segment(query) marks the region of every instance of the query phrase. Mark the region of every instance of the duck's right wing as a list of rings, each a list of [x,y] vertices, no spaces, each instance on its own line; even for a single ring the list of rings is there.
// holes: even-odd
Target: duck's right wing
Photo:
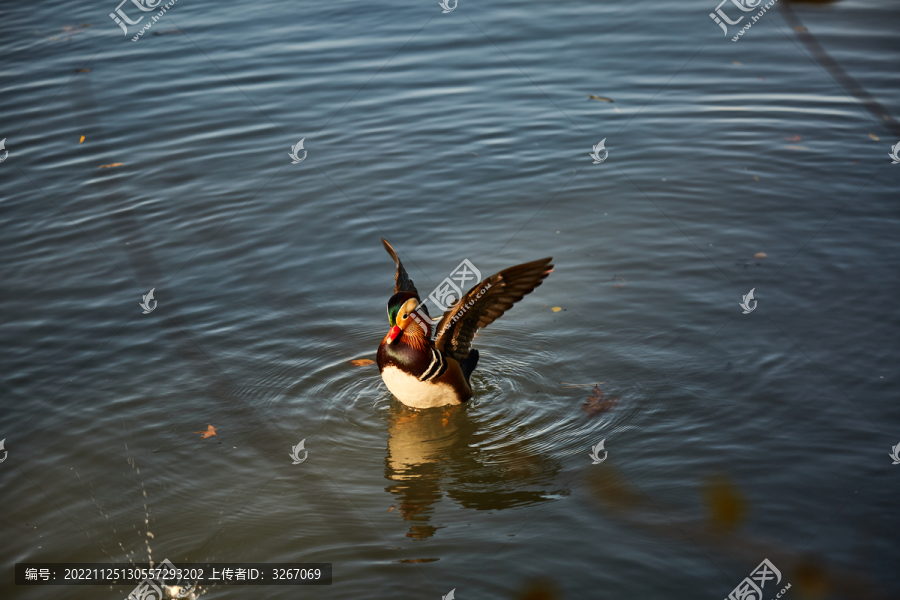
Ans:
[[[445,313],[436,328],[435,348],[460,362],[468,357],[472,340],[477,330],[487,326],[502,315],[515,303],[539,286],[553,268],[552,258],[546,258],[506,269],[484,280],[472,288],[463,296],[455,307]]]

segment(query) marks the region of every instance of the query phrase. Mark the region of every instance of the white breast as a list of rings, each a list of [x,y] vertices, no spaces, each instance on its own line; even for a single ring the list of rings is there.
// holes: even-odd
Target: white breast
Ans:
[[[384,381],[391,393],[405,405],[415,408],[428,408],[449,405],[457,405],[461,403],[457,395],[451,386],[445,383],[423,382],[393,366],[388,366],[381,373]]]

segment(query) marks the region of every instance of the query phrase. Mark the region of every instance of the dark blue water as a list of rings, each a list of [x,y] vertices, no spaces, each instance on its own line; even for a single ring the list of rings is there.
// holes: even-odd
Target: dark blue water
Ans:
[[[786,599],[897,597],[900,471],[887,456],[900,441],[897,358],[900,167],[889,158],[900,110],[900,7],[885,0],[792,4],[805,33],[775,5],[735,43],[709,17],[717,2],[461,2],[445,15],[436,0],[416,2],[222,2],[179,0],[137,41],[130,40],[153,15],[124,34],[109,16],[116,2],[8,3],[0,7],[0,134],[10,155],[0,165],[2,247],[0,435],[9,454],[0,467],[3,495],[0,597],[124,599],[131,587],[25,587],[12,584],[16,562],[331,562],[335,581],[330,587],[205,587],[205,598],[439,598],[455,587],[457,598],[724,598],[765,558],[783,573],[763,589],[767,600],[791,582]],[[372,358],[388,327],[385,311],[395,271],[378,238],[389,237],[424,295],[467,258],[486,276],[515,264],[553,255],[556,268],[544,284],[474,340],[482,355],[468,406],[413,412],[391,397],[375,368],[348,362]],[[609,401],[593,416],[582,406],[596,383]],[[309,458],[295,466],[287,454],[303,439]],[[595,166],[588,154],[604,138],[609,158]],[[602,439],[609,457],[595,466],[587,454]],[[146,316],[137,304],[153,288],[158,307]],[[308,156],[297,165],[287,155],[302,138]],[[753,288],[757,309],[745,315],[738,303]]]

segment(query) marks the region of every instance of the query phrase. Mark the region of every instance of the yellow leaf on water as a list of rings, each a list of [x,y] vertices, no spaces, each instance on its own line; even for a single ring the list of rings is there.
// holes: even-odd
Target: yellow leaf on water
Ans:
[[[789,149],[796,150],[809,150],[809,148],[804,146],[792,145],[790,145],[786,147]]]
[[[557,307],[552,307],[552,309],[550,309],[554,312],[559,312],[563,309],[561,307],[555,306]]]
[[[80,139],[79,144],[80,144],[85,140],[85,136],[83,135],[79,137],[81,138]]]
[[[877,135],[870,133],[868,134],[871,139],[875,141],[879,141],[880,138]]]
[[[99,168],[108,168],[120,166],[124,165],[126,163],[111,163],[113,164],[101,165],[97,167]]]
[[[767,257],[767,254],[763,252],[759,252],[754,255],[754,258],[758,259]]]
[[[356,366],[367,366],[375,363],[374,362],[374,361],[370,359],[355,359],[357,360],[353,360],[349,361],[351,365]]]
[[[759,181],[759,180],[758,176],[753,175],[755,176],[754,177],[755,181]]]
[[[208,429],[204,431],[197,431],[193,433],[201,434],[201,439],[205,439],[212,436],[217,436],[216,428],[208,424]]]

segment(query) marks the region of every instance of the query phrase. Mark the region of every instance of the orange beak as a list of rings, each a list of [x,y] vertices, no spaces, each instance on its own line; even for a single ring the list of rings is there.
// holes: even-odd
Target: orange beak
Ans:
[[[401,328],[397,326],[393,326],[390,331],[388,336],[389,342],[393,344],[398,337],[399,337],[402,332]]]

